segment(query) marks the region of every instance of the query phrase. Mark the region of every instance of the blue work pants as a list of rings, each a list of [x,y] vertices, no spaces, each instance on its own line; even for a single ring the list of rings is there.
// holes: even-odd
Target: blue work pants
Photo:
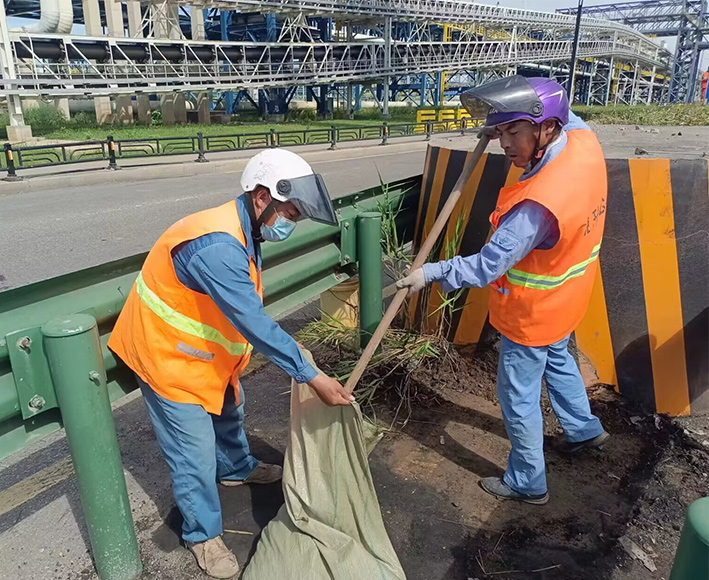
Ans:
[[[498,396],[507,434],[512,446],[504,479],[508,486],[519,493],[538,495],[546,493],[547,488],[543,450],[543,423],[540,402],[542,377],[545,377],[550,402],[568,441],[577,442],[594,438],[603,432],[600,420],[591,413],[587,393],[576,362],[568,351],[569,336],[551,345],[542,347],[531,347],[518,344],[502,336],[498,369]]]
[[[243,428],[244,414],[244,395],[241,389],[240,405],[236,405],[233,387],[227,387],[221,415],[208,414],[201,405],[172,402],[162,397],[140,378],[136,376],[152,422],[159,445],[170,470],[174,496],[178,507],[183,517],[182,538],[189,542],[202,542],[222,534],[221,508],[216,482],[223,479],[244,480],[253,472],[258,462],[250,453],[249,445]]]

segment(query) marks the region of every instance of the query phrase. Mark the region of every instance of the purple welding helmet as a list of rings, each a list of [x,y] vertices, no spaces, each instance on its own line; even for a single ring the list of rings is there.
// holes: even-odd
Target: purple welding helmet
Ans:
[[[554,80],[546,78],[527,78],[517,74],[487,83],[469,90],[461,95],[461,102],[473,118],[485,119],[484,129],[491,130],[499,125],[521,120],[527,120],[534,123],[540,123],[548,119],[556,119],[562,126],[568,123],[569,105],[567,94],[564,88]]]

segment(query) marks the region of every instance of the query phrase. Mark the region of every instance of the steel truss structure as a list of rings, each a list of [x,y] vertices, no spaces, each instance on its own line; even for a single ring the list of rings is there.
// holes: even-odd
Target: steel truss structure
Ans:
[[[696,98],[698,87],[698,70],[701,59],[701,51],[709,49],[709,12],[707,0],[648,0],[617,3],[584,7],[584,14],[615,21],[633,27],[643,34],[660,37],[674,37],[676,41],[676,48],[673,60],[671,78],[667,99],[671,102],[690,102]],[[576,7],[556,11],[561,14],[572,16],[576,14]]]
[[[474,84],[519,71],[525,74],[547,74],[561,79],[568,76],[575,19],[573,15],[489,6],[465,0],[160,0],[144,1],[141,31],[153,38],[96,37],[9,32],[0,10],[0,61],[4,64],[0,90],[19,111],[19,96],[60,97],[222,91],[235,102],[230,90],[254,103],[247,91],[258,88],[259,111],[264,101],[275,99],[286,105],[298,87],[307,87],[306,95],[317,100],[319,113],[327,108],[328,92],[345,93],[348,110],[368,91],[387,113],[390,96],[413,100],[417,92],[422,105],[432,101],[434,105]],[[641,33],[626,24],[584,16],[582,20],[575,100],[588,103],[647,102],[664,97],[672,55]],[[233,14],[246,23],[265,13],[268,42],[240,42],[184,39],[189,32],[178,19],[178,6],[185,17],[208,8],[219,9],[223,37]],[[341,28],[336,39],[327,18],[336,18]],[[280,19],[280,32],[276,29],[276,13]]]
[[[448,70],[490,69],[517,65],[569,60],[572,46],[572,40],[541,40],[444,42],[338,43],[250,43],[132,39],[30,34],[18,34],[12,42],[13,59],[17,64],[16,78],[2,79],[6,94],[60,96],[133,93],[143,91],[152,93],[225,89],[271,88],[369,81],[395,75],[422,74]],[[579,48],[580,58],[620,58],[635,61],[639,58],[634,46],[611,40],[583,40]]]

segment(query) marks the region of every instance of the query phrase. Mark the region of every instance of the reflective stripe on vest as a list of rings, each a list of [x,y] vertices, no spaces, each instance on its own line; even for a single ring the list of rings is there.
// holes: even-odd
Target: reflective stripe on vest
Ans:
[[[535,289],[546,290],[557,288],[569,280],[583,275],[586,271],[587,266],[598,259],[601,243],[593,248],[591,255],[588,259],[571,267],[563,274],[559,276],[547,276],[530,273],[515,269],[510,269],[506,275],[509,282],[516,285]]]
[[[139,297],[158,317],[171,326],[185,333],[221,345],[231,356],[242,356],[252,351],[252,345],[245,343],[237,343],[229,341],[221,332],[214,328],[192,319],[175,310],[159,298],[145,283],[140,272],[136,281],[136,290]]]

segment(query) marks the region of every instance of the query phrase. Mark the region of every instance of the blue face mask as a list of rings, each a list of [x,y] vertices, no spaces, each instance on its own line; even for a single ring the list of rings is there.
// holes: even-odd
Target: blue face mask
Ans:
[[[286,240],[293,232],[296,226],[296,223],[280,215],[278,215],[273,225],[269,226],[265,224],[262,224],[260,229],[263,239],[267,241],[272,241],[274,242]]]

